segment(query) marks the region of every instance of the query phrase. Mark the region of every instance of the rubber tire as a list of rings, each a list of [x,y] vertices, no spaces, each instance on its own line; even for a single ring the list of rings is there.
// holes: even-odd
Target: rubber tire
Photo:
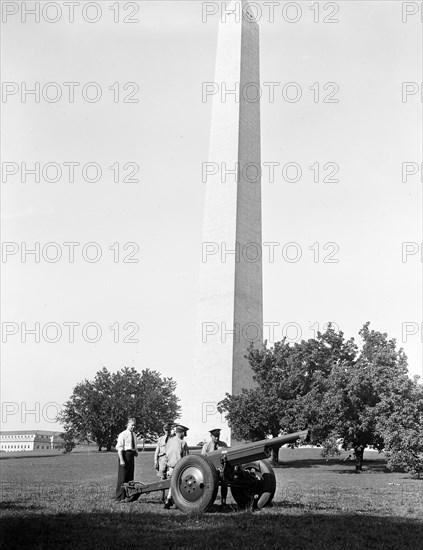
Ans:
[[[276,479],[274,471],[268,459],[264,460],[243,464],[242,469],[247,469],[254,468],[259,473],[262,478],[262,485],[260,488],[259,497],[255,503],[255,501],[253,492],[246,488],[235,487],[231,487],[231,493],[239,508],[247,508],[255,504],[258,510],[270,504],[274,496],[276,489]]]
[[[178,462],[173,471],[171,479],[171,493],[174,503],[180,511],[187,513],[199,513],[206,512],[212,505],[216,498],[219,486],[219,475],[215,467],[211,461],[202,455],[189,455],[184,457]],[[199,477],[203,479],[204,486],[199,493],[199,498],[195,500],[189,500],[185,498],[181,486],[184,479],[184,473],[190,468],[197,470]]]

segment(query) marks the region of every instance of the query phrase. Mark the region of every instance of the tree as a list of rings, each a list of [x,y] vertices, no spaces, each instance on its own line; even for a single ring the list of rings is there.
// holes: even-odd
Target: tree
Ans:
[[[266,394],[261,387],[255,389],[243,390],[241,394],[237,396],[231,396],[227,393],[225,399],[220,402],[218,407],[220,412],[227,412],[227,418],[232,428],[232,434],[235,439],[244,439],[250,441],[262,439],[269,435],[277,436],[280,431],[279,420],[280,415],[277,406],[272,397]]]
[[[232,430],[233,437],[237,439],[251,441],[263,439],[270,435],[274,437],[280,434],[281,429],[280,424],[282,396],[278,394],[276,389],[272,384],[272,380],[276,377],[277,371],[274,350],[268,350],[265,343],[262,349],[257,350],[250,346],[248,358],[254,373],[254,378],[258,383],[258,387],[248,390],[244,390],[238,395],[231,395],[227,393],[225,398],[218,405],[219,413],[226,413],[226,418]],[[272,461],[278,462],[279,448],[272,447],[271,452]],[[276,345],[282,354],[288,350],[284,341]]]
[[[60,449],[65,453],[70,453],[76,446],[75,438],[75,434],[73,430],[70,426],[65,426],[65,431],[60,434],[62,439],[62,443],[59,444],[58,447]]]
[[[104,447],[109,452],[115,443],[119,433],[125,426],[128,415],[137,419],[137,433],[145,438],[154,438],[158,436],[165,421],[174,421],[179,415],[180,408],[175,394],[176,382],[171,378],[162,378],[158,372],[147,369],[140,373],[133,368],[126,367],[115,373],[111,373],[105,368],[97,372],[93,381],[85,380],[75,387],[70,398],[65,404],[59,420],[67,425],[83,440],[93,440],[97,443],[99,451]]]
[[[414,476],[420,477],[423,473],[423,387],[418,383],[419,377],[414,377],[414,379],[408,381],[395,403],[391,406],[391,410],[381,420],[382,428],[388,460],[388,466],[391,470],[400,469],[410,473]]]
[[[390,453],[390,466],[402,464],[408,459],[409,471],[418,471],[422,460],[422,432],[423,400],[420,386],[408,376],[407,359],[402,349],[397,349],[395,339],[388,339],[387,334],[371,330],[367,322],[359,332],[364,345],[360,351],[353,339],[345,340],[343,333],[335,331],[330,325],[324,333],[318,333],[316,338],[289,345],[285,339],[276,343],[273,348],[267,348],[265,343],[261,349],[250,348],[248,356],[258,387],[236,396],[227,395],[220,403],[220,411],[225,413],[235,435],[250,440],[299,430],[308,427],[311,431],[313,442],[322,444],[324,456],[338,453],[339,441],[344,449],[354,449],[357,470],[362,470],[364,451],[369,444],[380,450],[386,448]]]
[[[268,436],[276,437],[282,432],[280,421],[281,414],[280,407],[280,400],[269,394],[261,387],[248,390],[242,390],[241,394],[233,397],[226,393],[226,398],[219,403],[218,407],[219,413],[227,412],[226,418],[232,429],[232,435],[237,440],[257,441],[265,438]],[[271,458],[277,464],[280,446],[270,448]]]
[[[228,421],[236,437],[252,440],[270,436],[274,437],[280,434],[300,430],[306,427],[313,427],[313,435],[318,441],[328,434],[326,422],[322,415],[321,407],[327,379],[334,364],[353,361],[357,350],[353,340],[345,341],[342,332],[336,333],[330,325],[324,333],[318,333],[317,338],[290,345],[284,338],[281,342],[276,342],[273,348],[266,348],[266,341],[261,349],[250,347],[248,357],[258,386],[252,390],[246,391],[237,396],[226,395],[219,405],[220,412],[226,413]],[[278,449],[274,449],[277,457]]]
[[[332,434],[342,439],[342,448],[347,449],[354,448],[357,471],[362,470],[364,451],[370,444],[380,451],[384,449],[387,430],[386,419],[395,411],[401,409],[405,389],[409,386],[410,380],[408,374],[406,357],[402,349],[397,349],[395,339],[388,339],[387,334],[369,329],[369,323],[366,323],[359,332],[363,342],[363,347],[356,360],[351,363],[341,363],[334,366],[329,377],[323,403],[324,416]]]

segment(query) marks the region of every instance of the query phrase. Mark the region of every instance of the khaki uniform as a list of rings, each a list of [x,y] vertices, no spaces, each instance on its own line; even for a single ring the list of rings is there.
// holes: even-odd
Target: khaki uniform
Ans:
[[[186,442],[178,437],[176,436],[170,439],[167,444],[166,451],[166,457],[168,469],[173,471],[174,468],[181,458],[189,454],[188,446]],[[169,471],[169,478],[171,474]]]
[[[202,455],[207,456],[208,453],[218,450],[222,448],[226,448],[229,446],[224,442],[219,440],[215,442],[211,439],[209,442],[203,445],[201,453]],[[228,490],[226,483],[222,482],[221,485],[221,499],[222,505],[226,505],[226,501]]]
[[[166,448],[167,474],[167,478],[171,478],[174,469],[177,463],[185,456],[189,454],[188,444],[182,439],[181,440],[176,434],[174,438],[173,436],[168,442]],[[164,508],[169,507],[171,501],[171,488],[169,488],[167,499],[167,503]]]
[[[158,469],[157,475],[162,479],[167,479],[167,470],[168,468],[167,463],[166,452],[167,446],[169,442],[173,436],[169,435],[164,435],[159,437],[156,448],[154,458],[154,465],[157,471]]]
[[[203,455],[207,455],[208,453],[221,448],[227,448],[228,446],[225,442],[218,440],[215,444],[212,440],[207,443],[203,445],[201,453]]]

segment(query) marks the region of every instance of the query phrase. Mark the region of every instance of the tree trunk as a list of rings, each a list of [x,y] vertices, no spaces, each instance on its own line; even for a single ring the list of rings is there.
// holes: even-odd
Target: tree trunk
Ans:
[[[98,445],[98,452],[101,452],[102,446],[100,445]]]
[[[363,458],[365,446],[363,445],[354,448],[356,463],[356,471],[362,471],[363,463]]]
[[[106,449],[107,452],[110,452],[112,450],[112,446],[111,444],[107,444]]]

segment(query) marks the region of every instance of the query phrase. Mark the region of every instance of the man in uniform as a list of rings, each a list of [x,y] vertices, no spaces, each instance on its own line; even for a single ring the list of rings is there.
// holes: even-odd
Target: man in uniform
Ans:
[[[209,453],[213,451],[217,450],[221,448],[228,448],[227,444],[219,439],[221,430],[218,428],[209,431],[211,438],[209,442],[204,444],[202,448],[201,454],[205,456]],[[226,506],[226,501],[228,489],[226,484],[222,482],[221,487],[221,504],[222,508]]]
[[[181,458],[189,454],[188,446],[184,439],[189,428],[178,424],[175,428],[175,436],[169,439],[166,448],[167,477],[171,478],[174,468]],[[169,490],[164,508],[169,509],[173,503],[171,495],[171,487]]]
[[[164,433],[157,441],[157,445],[154,456],[154,466],[157,471],[157,475],[163,480],[167,478],[167,471],[166,450],[167,444],[171,437],[172,423],[165,423],[163,427]]]
[[[116,491],[116,500],[121,501],[125,499],[125,493],[123,484],[132,481],[134,478],[134,458],[138,456],[137,447],[137,438],[135,432],[136,421],[135,418],[128,418],[127,422],[126,429],[119,434],[116,447],[118,454],[118,477]]]
[[[160,479],[164,481],[167,477],[167,469],[166,450],[168,442],[172,436],[173,438],[175,434],[171,434],[173,424],[169,422],[163,425],[164,435],[160,436],[157,442],[157,446],[155,450],[154,457],[154,466]],[[162,500],[165,501],[165,489],[162,492]]]

